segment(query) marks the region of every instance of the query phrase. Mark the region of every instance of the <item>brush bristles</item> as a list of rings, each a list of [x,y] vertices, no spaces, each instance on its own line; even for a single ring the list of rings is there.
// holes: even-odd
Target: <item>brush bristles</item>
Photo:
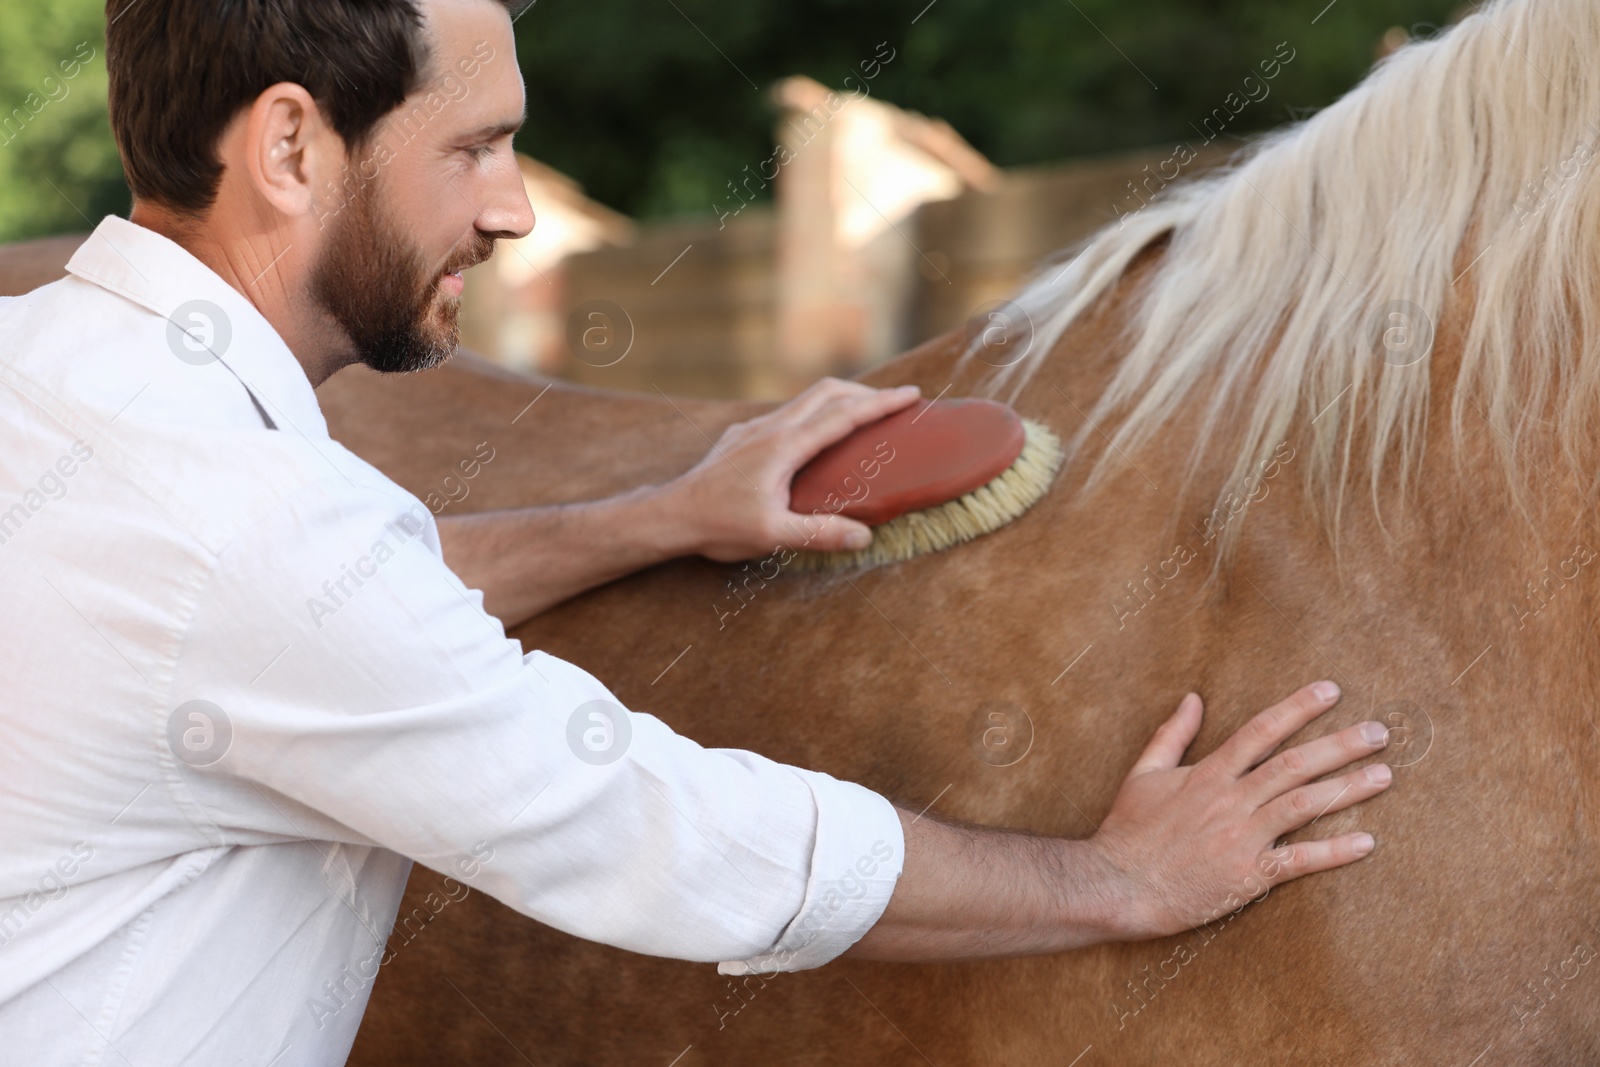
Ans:
[[[1006,525],[1030,509],[1049,488],[1063,459],[1058,437],[1041,423],[1024,419],[1025,445],[1012,466],[987,484],[959,498],[927,509],[907,513],[874,528],[872,542],[866,549],[852,552],[798,552],[790,566],[803,571],[864,569],[907,560],[960,544]]]

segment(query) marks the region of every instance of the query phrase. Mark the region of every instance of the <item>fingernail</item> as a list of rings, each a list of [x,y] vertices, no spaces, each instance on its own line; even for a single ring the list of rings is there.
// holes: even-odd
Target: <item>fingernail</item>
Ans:
[[[1384,743],[1388,736],[1388,730],[1380,723],[1372,721],[1361,724],[1360,733],[1363,740],[1370,745],[1378,745]]]
[[[1371,852],[1375,846],[1375,842],[1373,838],[1370,834],[1363,833],[1357,835],[1353,843],[1355,852],[1359,855],[1365,855]]]
[[[846,548],[852,550],[861,550],[866,548],[871,544],[872,538],[871,532],[866,530],[853,530],[846,534],[845,542]]]
[[[1386,764],[1373,764],[1366,769],[1366,776],[1371,783],[1378,784],[1384,784],[1392,780],[1392,769]]]
[[[916,393],[920,393],[920,387],[913,384],[899,386],[897,392],[903,394]]]
[[[1330,681],[1317,682],[1312,688],[1315,694],[1324,701],[1332,701],[1338,698],[1340,694],[1340,689],[1336,684]]]

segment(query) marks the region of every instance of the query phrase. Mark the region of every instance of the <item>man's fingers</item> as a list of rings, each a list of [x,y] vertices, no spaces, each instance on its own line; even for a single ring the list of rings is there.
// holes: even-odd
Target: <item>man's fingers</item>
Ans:
[[[1130,772],[1130,776],[1156,770],[1170,769],[1179,765],[1185,752],[1197,734],[1203,717],[1203,704],[1198,694],[1191,692],[1183,698],[1173,715],[1160,726]]]
[[[858,383],[835,378],[824,378],[815,383],[790,401],[775,410],[772,414],[775,419],[789,425],[800,425],[808,422],[836,406],[880,402],[885,398],[918,395],[907,388],[881,390]],[[899,408],[910,401],[901,401],[888,409],[884,414]]]
[[[1384,748],[1387,744],[1388,730],[1380,723],[1370,720],[1287,750],[1272,757],[1245,777],[1248,794],[1256,805],[1264,805],[1288,790],[1312,781]]]
[[[839,515],[824,515],[824,523],[803,542],[791,546],[809,551],[858,551],[868,547],[872,539],[872,529],[861,522]],[[794,529],[807,530],[806,521],[814,522],[818,516],[800,514],[791,512],[787,520]]]
[[[1228,739],[1203,762],[1215,762],[1234,777],[1239,777],[1264,759],[1288,737],[1333,706],[1339,697],[1339,687],[1331,681],[1322,681],[1298,690],[1288,698],[1260,713]]]
[[[1374,764],[1366,768],[1332,779],[1291,790],[1261,808],[1253,819],[1264,833],[1275,838],[1300,828],[1325,814],[1340,811],[1387,789],[1392,782],[1392,771],[1385,764]]]
[[[765,412],[743,421],[739,426],[772,431],[786,431],[804,424],[822,411],[833,405],[872,396],[878,391],[859,383],[828,377],[819,380],[791,399]]]
[[[917,400],[920,394],[915,386],[902,389],[872,391],[863,395],[831,400],[791,426],[798,460],[796,470],[823,449],[835,443],[857,428],[887,416],[908,406]]]
[[[1268,873],[1269,883],[1276,885],[1310,874],[1349,864],[1371,853],[1375,843],[1370,834],[1358,832],[1340,835],[1329,839],[1296,843],[1262,853],[1259,859],[1259,869]]]

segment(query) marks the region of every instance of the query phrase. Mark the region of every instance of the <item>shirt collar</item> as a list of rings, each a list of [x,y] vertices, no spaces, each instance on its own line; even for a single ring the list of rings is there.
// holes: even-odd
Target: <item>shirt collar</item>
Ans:
[[[158,233],[117,216],[106,216],[68,262],[67,272],[136,303],[167,320],[167,340],[181,358],[207,359],[207,350],[240,380],[277,428],[307,436],[328,437],[328,430],[313,388],[303,368],[276,331],[250,301],[184,248]]]

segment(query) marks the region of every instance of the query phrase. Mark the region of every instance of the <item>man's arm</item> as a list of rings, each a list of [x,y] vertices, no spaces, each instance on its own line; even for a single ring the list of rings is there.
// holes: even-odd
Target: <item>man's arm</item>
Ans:
[[[599,501],[442,517],[436,519],[445,560],[468,587],[483,590],[486,610],[509,629],[570,597],[666,559],[695,552],[692,531],[684,527],[666,487],[650,486]]]
[[[599,501],[439,518],[437,523],[446,562],[468,586],[484,591],[485,609],[510,628],[572,596],[667,559],[698,553],[723,562],[764,556],[792,537],[793,525],[803,517],[789,511],[789,486],[797,470],[822,450],[857,428],[909,405],[920,394],[915,386],[882,391],[836,379],[824,379],[790,402],[761,417],[728,427],[708,456],[687,473],[663,485],[645,487]],[[861,522],[830,515],[806,547],[822,551],[864,548],[871,533]]]
[[[1323,681],[1264,711],[1198,764],[1178,766],[1201,723],[1200,697],[1189,694],[1139,758],[1094,838],[1074,840],[954,825],[900,811],[905,834],[905,865],[882,919],[846,954],[879,960],[928,961],[1053,953],[1104,941],[1144,939],[1182,932],[1236,910],[1281,882],[1355,861],[1372,851],[1372,837],[1355,833],[1273,849],[1274,842],[1323,814],[1343,809],[1385,790],[1392,776],[1382,763],[1318,783],[1315,779],[1384,748],[1387,733],[1379,722],[1362,723],[1270,757],[1278,744],[1334,705],[1338,687]]]

